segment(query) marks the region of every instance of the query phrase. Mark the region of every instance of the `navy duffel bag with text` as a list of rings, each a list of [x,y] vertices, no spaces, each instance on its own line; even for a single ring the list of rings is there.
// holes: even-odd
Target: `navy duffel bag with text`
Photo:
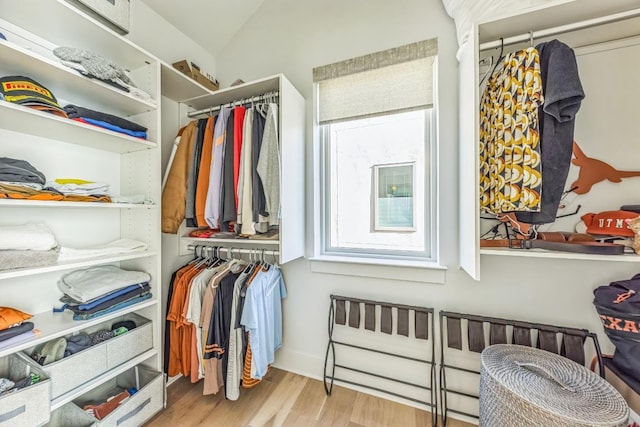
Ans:
[[[608,285],[598,287],[594,291],[594,304],[603,324],[605,333],[616,347],[612,363],[627,384],[636,386],[640,385],[640,274],[636,274],[631,279],[612,282]]]

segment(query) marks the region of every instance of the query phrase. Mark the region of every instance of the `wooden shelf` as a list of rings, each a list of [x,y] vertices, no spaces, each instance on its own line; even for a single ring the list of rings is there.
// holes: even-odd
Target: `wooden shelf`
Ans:
[[[137,252],[125,253],[99,257],[87,258],[79,260],[60,262],[51,265],[0,271],[0,280],[18,277],[22,277],[72,269],[83,268],[91,266],[136,259],[145,258],[157,255],[157,252],[147,251],[139,251]]]
[[[30,340],[8,348],[0,349],[0,358],[16,352],[24,350],[49,341],[53,339],[78,332],[89,327],[144,308],[153,306],[158,304],[158,296],[154,294],[153,298],[127,307],[121,310],[88,320],[73,320],[73,313],[69,311],[61,313],[54,313],[51,311],[35,314],[29,321],[34,323],[34,329],[40,330],[40,334]]]
[[[181,102],[187,99],[194,98],[214,93],[208,89],[176,69],[171,65],[161,61],[161,77],[162,95],[176,102]]]
[[[231,102],[244,98],[249,98],[253,96],[273,91],[278,91],[280,84],[280,75],[277,75],[219,90],[207,95],[185,100],[182,102],[198,110]]]
[[[158,145],[152,141],[144,140],[97,127],[88,125],[48,113],[19,105],[0,101],[0,128],[43,138],[51,138],[73,144],[89,147],[111,152],[124,153],[150,149]]]

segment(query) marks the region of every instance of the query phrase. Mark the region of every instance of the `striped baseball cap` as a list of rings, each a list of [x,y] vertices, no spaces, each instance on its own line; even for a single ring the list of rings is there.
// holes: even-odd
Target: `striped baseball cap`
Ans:
[[[68,119],[67,113],[61,108],[52,92],[42,85],[29,77],[23,76],[6,76],[0,78],[0,99],[10,102],[49,112]]]

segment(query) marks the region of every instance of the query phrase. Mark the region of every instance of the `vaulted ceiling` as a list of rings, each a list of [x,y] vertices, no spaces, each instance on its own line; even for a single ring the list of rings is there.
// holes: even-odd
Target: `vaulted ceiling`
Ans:
[[[186,1],[166,0],[141,0],[148,6],[198,44],[215,56],[233,37],[265,0],[190,0]]]

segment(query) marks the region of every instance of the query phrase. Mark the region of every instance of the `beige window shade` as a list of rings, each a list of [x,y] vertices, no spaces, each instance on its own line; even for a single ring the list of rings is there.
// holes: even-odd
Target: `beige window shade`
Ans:
[[[314,69],[314,80],[318,85],[318,120],[321,125],[342,121],[431,107],[433,103],[433,66],[438,42],[434,39],[408,45]]]

